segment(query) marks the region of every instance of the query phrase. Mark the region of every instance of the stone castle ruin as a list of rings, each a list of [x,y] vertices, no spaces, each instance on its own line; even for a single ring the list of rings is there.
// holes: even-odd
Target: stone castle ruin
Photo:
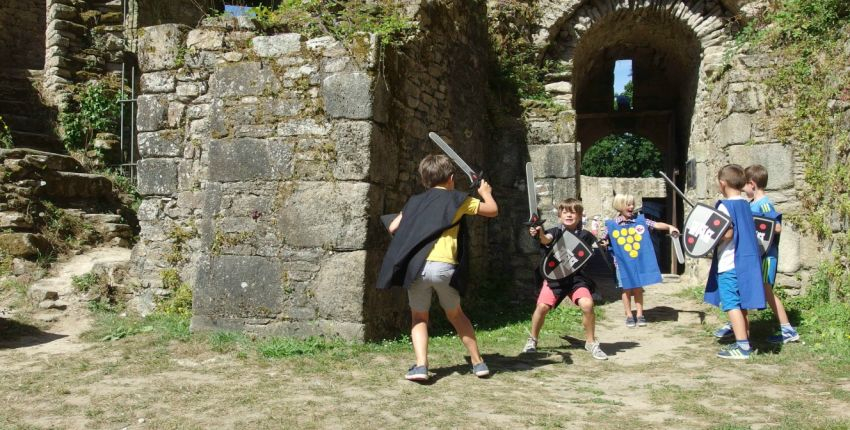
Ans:
[[[194,290],[192,328],[198,330],[241,330],[274,335],[334,335],[364,341],[398,333],[407,315],[404,292],[375,291],[373,284],[389,238],[377,217],[398,210],[411,194],[421,191],[415,168],[422,156],[437,150],[426,136],[431,130],[445,137],[470,164],[487,172],[502,211],[496,220],[472,222],[472,295],[482,282],[502,282],[519,290],[530,288],[531,270],[539,257],[521,225],[527,216],[523,164],[534,163],[541,209],[548,212],[562,197],[582,197],[589,215],[611,216],[611,191],[628,192],[657,203],[663,219],[681,225],[689,208],[658,179],[593,178],[580,174],[581,154],[606,135],[629,132],[651,139],[663,156],[663,168],[694,201],[714,201],[716,169],[728,162],[765,164],[770,172],[769,193],[783,213],[799,208],[795,196],[801,185],[801,164],[793,151],[772,134],[761,79],[773,60],[765,55],[729,54],[740,21],[754,13],[760,2],[740,0],[537,0],[534,42],[538,62],[557,62],[561,71],[547,76],[546,90],[552,97],[552,105],[507,102],[494,96],[490,82],[495,67],[488,27],[499,1],[403,1],[418,30],[401,48],[385,47],[375,35],[363,34],[347,44],[328,36],[309,38],[296,33],[263,34],[248,17],[208,16],[192,2],[68,0],[28,0],[0,6],[0,82],[26,82],[31,94],[14,96],[44,109],[31,115],[46,125],[66,106],[69,85],[106,76],[121,77],[135,88],[132,128],[125,139],[131,147],[142,202],[137,212],[139,232],[133,251],[133,273],[141,282],[134,301],[143,309],[162,293],[161,272],[174,269]],[[783,230],[778,283],[793,289],[801,288],[822,254],[817,242],[799,235],[791,225]],[[633,110],[612,110],[614,62],[632,59],[634,85]],[[665,247],[662,271],[701,283],[707,271],[707,262],[690,260],[684,265],[673,264]],[[15,145],[56,152],[62,149],[45,125],[41,134],[27,130]],[[9,117],[11,105],[0,104],[0,116]],[[20,37],[22,25],[39,30]]]

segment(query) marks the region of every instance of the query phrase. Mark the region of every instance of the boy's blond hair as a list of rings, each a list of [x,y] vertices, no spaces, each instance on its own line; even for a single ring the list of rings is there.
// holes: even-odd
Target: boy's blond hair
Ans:
[[[747,181],[746,182],[746,177],[743,167],[737,164],[727,164],[718,171],[718,180],[726,182],[726,185],[736,190],[742,190]]]
[[[630,204],[635,204],[635,197],[630,194],[616,194],[614,197],[612,207],[619,212],[624,211],[626,207]]]
[[[763,190],[766,188],[768,181],[768,173],[766,169],[763,165],[757,164],[753,164],[744,169],[746,182],[753,181],[758,188],[758,189]]]
[[[454,165],[448,156],[441,154],[429,154],[422,159],[419,165],[418,171],[420,175],[421,181],[424,186],[430,188],[443,183],[447,181],[454,172]]]
[[[558,205],[558,214],[565,210],[570,212],[574,212],[580,216],[583,214],[583,206],[581,200],[574,198],[568,198],[561,201]]]

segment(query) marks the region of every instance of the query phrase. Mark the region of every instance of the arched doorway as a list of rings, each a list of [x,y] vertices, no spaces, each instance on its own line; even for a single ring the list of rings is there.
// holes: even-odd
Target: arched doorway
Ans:
[[[705,91],[701,91],[707,71],[716,67],[720,47],[728,38],[725,28],[730,13],[717,1],[685,1],[671,2],[615,2],[587,3],[563,18],[548,35],[547,59],[560,60],[570,72],[563,78],[566,85],[551,85],[552,88],[569,87],[570,93],[557,96],[575,110],[575,130],[579,160],[599,139],[612,134],[629,133],[649,138],[659,149],[662,156],[662,170],[683,188],[689,159],[701,157],[691,151],[692,143],[702,138],[692,136],[692,116],[706,102]],[[616,61],[631,59],[633,84],[631,104],[615,102],[614,73]],[[678,225],[682,223],[683,210],[681,197],[666,189],[661,219]],[[597,191],[612,196],[614,189]],[[583,200],[595,199],[581,191]],[[680,273],[683,267],[672,267],[671,271]]]

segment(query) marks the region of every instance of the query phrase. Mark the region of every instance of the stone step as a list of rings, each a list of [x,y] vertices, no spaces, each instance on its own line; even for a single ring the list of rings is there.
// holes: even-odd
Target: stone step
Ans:
[[[2,148],[0,151],[0,160],[9,159],[21,159],[30,164],[42,170],[55,170],[62,171],[83,172],[83,167],[75,158],[66,155],[26,148],[14,148],[8,149]]]
[[[33,225],[30,219],[23,213],[15,211],[0,211],[0,229],[27,230],[32,229]]]
[[[48,152],[52,152],[57,153],[64,152],[64,148],[58,137],[49,134],[15,131],[11,131],[13,142],[16,148],[28,148]]]
[[[120,215],[114,214],[97,214],[85,213],[81,215],[87,222],[95,224],[121,224],[122,218]]]
[[[40,255],[45,255],[49,252],[51,247],[48,241],[43,235],[24,232],[9,232],[5,233],[0,233],[0,250],[6,254],[13,257],[30,258],[34,258]]]
[[[112,200],[113,196],[113,184],[109,179],[101,175],[85,173],[56,171],[52,172],[45,172],[44,179],[48,184],[43,188],[44,196],[59,202],[78,199],[88,200],[101,199]]]
[[[0,99],[0,116],[3,116],[4,121],[7,116],[16,115],[22,115],[36,117],[42,117],[52,119],[55,115],[52,110],[53,109],[43,106],[40,102],[36,103],[18,100],[4,99]]]
[[[0,113],[4,121],[11,131],[47,134],[51,133],[53,128],[53,123],[46,113],[42,115],[37,114],[29,115],[5,115]]]

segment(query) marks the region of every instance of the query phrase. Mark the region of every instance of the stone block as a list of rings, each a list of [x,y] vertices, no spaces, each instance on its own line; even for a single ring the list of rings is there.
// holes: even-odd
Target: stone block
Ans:
[[[554,145],[538,145],[529,147],[529,153],[534,169],[535,176],[539,178],[567,178],[574,177],[576,173],[575,168],[575,154],[576,148],[574,144],[558,144]]]
[[[0,233],[0,250],[6,255],[13,257],[34,258],[40,255],[45,255],[50,251],[51,247],[46,238],[39,234],[25,233]]]
[[[247,62],[243,63],[223,63],[217,65],[215,71],[211,76],[209,93],[213,98],[232,97],[258,96],[279,91],[281,84],[270,67],[264,67],[260,62]]]
[[[339,182],[334,183],[316,182],[284,183],[280,198],[280,206],[278,227],[279,233],[285,244],[296,247],[317,247],[340,250],[354,250],[365,249],[369,217],[369,210],[376,199],[374,195],[376,191],[371,184]]]
[[[729,148],[729,159],[733,162],[740,164],[744,167],[754,164],[761,164],[767,169],[769,177],[767,187],[768,190],[779,190],[788,188],[794,186],[794,163],[793,152],[791,148],[779,143],[744,145],[734,146]]]
[[[162,131],[137,133],[139,155],[143,158],[174,157],[178,157],[182,155],[183,151],[182,135],[174,130],[164,130]]]
[[[164,71],[162,72],[156,72],[146,73],[141,76],[140,81],[141,91],[146,94],[157,93],[166,93],[173,92],[175,88],[175,77],[172,72]]]
[[[779,272],[789,274],[795,274],[801,267],[801,260],[800,249],[801,237],[791,224],[784,224],[782,228],[779,245],[779,252],[777,270]]]
[[[137,96],[137,109],[136,125],[139,132],[159,130],[167,126],[169,110],[169,105],[167,100],[164,96],[146,95]]]
[[[251,46],[254,52],[259,56],[265,58],[274,58],[291,55],[300,52],[301,46],[301,35],[296,33],[287,33],[270,36],[260,36],[254,37],[251,41]]]
[[[183,36],[187,27],[176,24],[165,24],[141,28],[138,44],[138,58],[139,66],[142,72],[149,72],[176,68],[179,63],[178,57],[181,53],[181,46],[183,42]]]
[[[733,113],[719,123],[715,130],[716,136],[716,142],[723,147],[731,145],[748,143],[752,136],[752,120],[751,115],[743,113]]]
[[[335,143],[336,153],[336,162],[333,168],[333,174],[336,179],[345,180],[363,180],[368,179],[371,162],[372,150],[372,123],[365,121],[343,121],[335,123],[331,135],[331,141]],[[390,168],[397,168],[397,166],[386,166]]]
[[[20,212],[2,211],[0,214],[0,229],[29,229],[33,227],[31,220],[27,216]]]
[[[199,281],[205,287],[195,289],[193,300],[193,307],[195,315],[222,317],[263,318],[273,318],[280,312],[284,294],[283,278],[280,263],[275,259],[251,256],[221,256],[212,258],[208,266],[200,266]]]
[[[371,118],[373,114],[372,85],[372,79],[368,74],[357,72],[355,73],[339,73],[331,75],[323,80],[321,93],[324,100],[325,113],[332,118],[365,119]]]
[[[221,49],[224,45],[224,35],[219,29],[194,29],[187,34],[186,44],[187,48],[198,50],[216,50]]]
[[[555,128],[553,123],[548,121],[532,121],[528,123],[527,141],[528,145],[540,145],[553,144],[557,143],[557,138],[555,134]]]
[[[355,251],[334,254],[329,258],[325,259],[321,269],[314,283],[315,287],[315,295],[320,318],[336,321],[353,322],[361,322],[363,318],[363,297],[367,288],[365,276],[367,251]]]
[[[546,84],[544,88],[548,92],[556,94],[567,94],[572,93],[572,87],[571,83],[563,81],[558,82],[554,82],[549,84]]]
[[[137,171],[138,179],[138,190],[141,195],[170,195],[176,192],[178,186],[177,161],[172,159],[147,159],[138,161]]]
[[[264,140],[251,138],[234,138],[236,139],[214,140],[210,142],[208,155],[209,159],[209,180],[219,182],[230,182],[263,179],[268,180],[285,179],[291,176],[293,170],[292,161],[292,145],[281,140],[275,139]]]

